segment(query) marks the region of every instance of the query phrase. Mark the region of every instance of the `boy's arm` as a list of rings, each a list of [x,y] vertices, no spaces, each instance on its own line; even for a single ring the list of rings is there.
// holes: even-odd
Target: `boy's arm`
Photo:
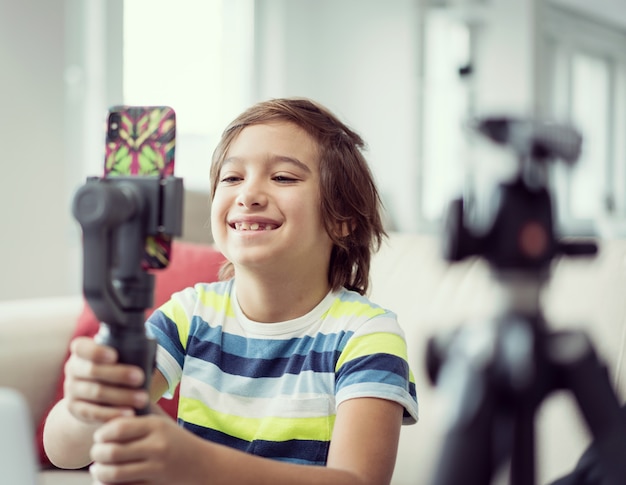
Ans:
[[[401,405],[395,402],[376,398],[359,398],[345,401],[338,406],[336,419],[326,467],[346,470],[360,479],[354,482],[368,484],[385,484],[390,483],[395,467],[404,409]]]
[[[155,371],[152,377],[149,397],[146,392],[137,388],[144,380],[143,372],[139,368],[117,364],[117,355],[113,349],[95,344],[91,338],[79,338],[71,343],[71,355],[65,367],[64,398],[55,405],[47,416],[43,431],[43,446],[52,464],[61,468],[81,468],[91,463],[90,450],[93,440],[93,433],[104,423],[116,417],[134,415],[134,408],[143,408],[149,400],[155,403],[167,388],[167,383],[160,371]]]
[[[62,398],[51,410],[46,419],[43,431],[43,443],[45,451],[52,464],[60,468],[77,469],[86,466],[91,462],[90,449],[93,442],[93,434],[99,427],[101,423],[85,423],[75,418],[69,411],[66,399]]]

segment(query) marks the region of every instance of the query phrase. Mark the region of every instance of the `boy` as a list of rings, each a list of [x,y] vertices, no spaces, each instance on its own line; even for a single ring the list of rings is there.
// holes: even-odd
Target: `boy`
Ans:
[[[417,399],[407,360],[405,339],[394,314],[367,300],[370,258],[384,237],[378,193],[362,153],[363,140],[325,108],[308,99],[276,99],[257,104],[238,117],[226,129],[214,153],[211,169],[211,223],[215,244],[228,260],[218,283],[200,283],[177,294],[150,317],[146,325],[160,345],[149,394],[137,389],[144,377],[139,369],[116,364],[115,351],[81,338],[71,343],[72,354],[66,366],[65,396],[48,415],[43,443],[52,462],[63,468],[79,468],[91,462],[90,472],[99,483],[154,484],[284,483],[389,484],[393,472],[401,424],[417,421]],[[177,424],[157,413],[136,418],[133,412],[181,385]]]

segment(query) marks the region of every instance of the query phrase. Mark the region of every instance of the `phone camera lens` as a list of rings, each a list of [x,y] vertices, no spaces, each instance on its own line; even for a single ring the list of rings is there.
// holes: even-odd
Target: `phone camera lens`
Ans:
[[[121,124],[121,114],[117,112],[112,112],[109,117],[108,130],[108,140],[115,140],[119,138],[119,132]]]

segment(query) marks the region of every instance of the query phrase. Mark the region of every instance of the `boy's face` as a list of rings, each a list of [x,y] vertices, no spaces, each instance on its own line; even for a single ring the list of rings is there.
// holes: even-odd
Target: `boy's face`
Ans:
[[[317,143],[302,129],[293,123],[283,122],[247,126],[231,143],[218,177],[217,186],[211,208],[211,220],[213,235],[217,246],[235,266],[269,273],[299,271],[309,274],[321,271],[326,278],[332,245],[331,241],[322,223],[320,211],[320,175]]]

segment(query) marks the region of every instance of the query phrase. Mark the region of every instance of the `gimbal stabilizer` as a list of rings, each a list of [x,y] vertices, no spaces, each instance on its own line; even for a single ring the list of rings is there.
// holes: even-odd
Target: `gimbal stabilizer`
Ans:
[[[597,251],[596,244],[580,242],[557,242],[554,234],[552,205],[547,180],[547,162],[558,159],[573,165],[579,156],[582,139],[572,127],[536,121],[501,118],[485,118],[477,121],[471,128],[492,141],[513,149],[519,163],[515,176],[497,187],[497,210],[487,229],[480,234],[468,223],[462,198],[452,201],[446,223],[444,237],[444,256],[451,262],[474,256],[482,257],[487,261],[501,295],[501,308],[487,325],[468,325],[432,339],[428,342],[427,365],[430,378],[451,401],[452,406],[440,456],[432,480],[432,485],[489,484],[501,467],[510,460],[510,485],[535,485],[535,449],[534,416],[537,409],[550,392],[561,388],[571,391],[594,437],[607,485],[623,485],[626,475],[626,425],[620,412],[620,405],[604,366],[598,359],[588,336],[580,331],[550,332],[540,308],[540,289],[548,279],[551,261],[558,256],[594,255]]]
[[[154,275],[147,272],[143,264],[146,236],[161,234],[172,236],[181,235],[183,190],[182,179],[171,176],[163,179],[157,176],[116,177],[90,178],[75,194],[72,210],[83,231],[83,291],[88,303],[101,323],[96,339],[100,343],[114,347],[118,352],[120,362],[140,366],[147,376],[144,386],[148,388],[154,364],[156,345],[155,340],[145,335],[145,311],[153,305]],[[144,415],[147,408],[137,412]]]

